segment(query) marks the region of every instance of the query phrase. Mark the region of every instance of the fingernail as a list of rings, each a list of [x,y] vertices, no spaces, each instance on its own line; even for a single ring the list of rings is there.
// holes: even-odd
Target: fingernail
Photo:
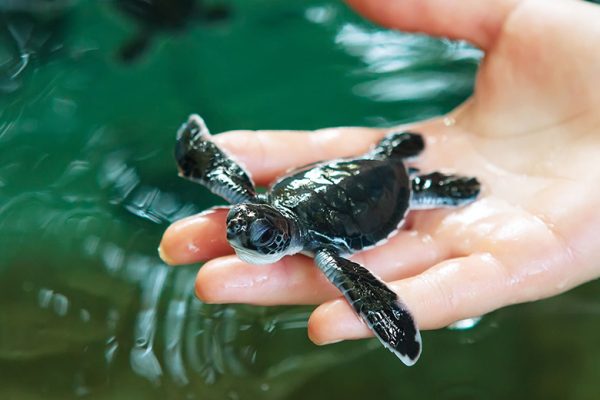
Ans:
[[[343,339],[334,339],[326,341],[319,343],[316,344],[320,346],[321,346],[333,344],[338,343],[343,341]]]
[[[176,264],[164,251],[162,248],[162,246],[159,246],[158,249],[158,253],[161,260],[167,264],[172,266]]]

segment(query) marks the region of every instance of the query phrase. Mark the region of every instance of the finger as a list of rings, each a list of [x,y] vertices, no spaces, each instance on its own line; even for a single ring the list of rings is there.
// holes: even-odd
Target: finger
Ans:
[[[247,169],[256,183],[260,185],[267,184],[291,168],[300,166],[323,160],[351,156],[367,151],[371,145],[384,135],[384,130],[365,128],[333,128],[314,131],[232,131],[214,136],[214,141],[221,146]]]
[[[227,214],[227,209],[213,209],[178,221],[172,224],[165,232],[161,241],[159,249],[159,254],[163,261],[170,265],[190,264],[229,254],[233,252],[226,239],[225,227]]]
[[[401,300],[412,313],[420,329],[434,329],[446,326],[453,322],[470,317],[480,316],[497,308],[520,301],[520,293],[503,264],[486,253],[445,261],[417,276],[389,284],[391,289],[398,293]],[[368,328],[359,319],[345,300],[337,299],[319,306],[311,315],[308,326],[310,339],[317,344],[325,344],[347,339],[355,339],[373,336]]]
[[[196,294],[202,300],[209,303],[245,303],[263,305],[296,304],[317,304],[341,295],[314,264],[313,258],[301,256],[286,257],[274,264],[266,265],[255,265],[244,263],[233,255],[209,262],[200,269],[196,282]],[[366,266],[384,280],[395,280],[416,274],[435,264],[445,257],[445,251],[439,247],[430,236],[402,230],[385,245],[359,254],[353,257],[354,260]]]
[[[254,181],[261,186],[269,183],[290,169],[320,161],[359,155],[365,152],[386,134],[395,131],[409,130],[419,132],[427,138],[431,131],[439,131],[443,125],[438,118],[413,125],[407,125],[381,129],[356,127],[331,128],[314,131],[231,131],[214,136],[214,141],[229,153],[249,171]]]
[[[509,14],[521,0],[492,0],[488,1],[474,0],[347,0],[348,3],[360,13],[380,24],[405,31],[426,33],[431,35],[448,37],[454,39],[464,39],[483,49],[487,49],[492,46],[501,31],[503,25]]]

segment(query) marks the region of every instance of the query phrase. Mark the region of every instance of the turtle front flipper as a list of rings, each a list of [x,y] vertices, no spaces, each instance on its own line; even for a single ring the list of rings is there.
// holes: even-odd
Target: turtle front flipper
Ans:
[[[451,207],[464,205],[474,201],[480,192],[480,184],[477,178],[454,175],[447,175],[437,172],[428,174],[415,176],[412,180],[411,185],[412,193],[410,209],[429,209],[443,207]]]
[[[424,149],[425,143],[421,134],[405,131],[407,132],[395,132],[387,134],[371,151],[368,155],[369,158],[383,160],[381,159],[394,158],[405,159],[415,157],[421,153]]]
[[[182,125],[177,134],[177,141],[175,151],[175,155],[178,165],[180,176],[202,184],[217,195],[222,197],[230,203],[234,204],[253,201],[256,195],[254,184],[245,170],[221,150],[211,141],[209,132],[204,122],[200,116],[194,114],[190,116],[187,122]]]
[[[419,358],[421,351],[421,339],[420,334],[410,313],[400,301],[395,293],[362,266],[340,256],[335,252],[323,249],[317,252],[315,258],[316,263],[326,276],[343,294],[346,299],[380,340],[384,346],[394,353],[403,362],[407,365],[413,365]]]

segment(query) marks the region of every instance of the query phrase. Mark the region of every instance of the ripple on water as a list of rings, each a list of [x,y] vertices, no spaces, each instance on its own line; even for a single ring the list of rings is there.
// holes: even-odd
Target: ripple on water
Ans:
[[[193,289],[193,277],[188,274],[179,273],[175,278],[172,298],[170,299],[165,319],[164,335],[165,337],[165,345],[164,356],[166,368],[174,382],[178,385],[187,385],[189,381],[183,358],[183,341],[185,321],[188,310],[189,296],[185,295]]]
[[[0,230],[10,238],[0,241],[0,273],[15,274],[1,280],[0,325],[0,361],[29,360],[41,380],[52,376],[43,360],[50,357],[75,370],[66,389],[80,396],[93,395],[125,375],[120,391],[146,390],[147,382],[170,388],[171,383],[188,397],[244,399],[251,398],[285,398],[285,393],[321,371],[353,359],[377,344],[365,346],[316,348],[307,341],[305,332],[309,312],[304,308],[268,309],[256,307],[206,305],[193,297],[195,268],[170,269],[157,259],[156,246],[166,224],[198,211],[215,199],[190,193],[189,186],[178,186],[169,152],[160,147],[167,142],[157,128],[142,132],[132,120],[157,120],[167,127],[191,106],[200,106],[232,125],[259,124],[266,115],[280,115],[269,108],[261,117],[259,107],[243,107],[241,102],[214,112],[211,102],[229,103],[217,99],[222,89],[211,73],[205,76],[195,69],[192,77],[214,86],[209,99],[185,75],[168,78],[177,64],[154,59],[131,70],[112,70],[111,58],[123,28],[108,8],[93,2],[31,0],[0,2],[0,12],[12,5],[55,8],[56,16],[77,4],[84,11],[74,16],[79,24],[73,42],[84,50],[50,66],[33,51],[30,58],[15,58],[19,78],[0,88],[23,93],[23,97],[13,96],[0,110]],[[363,107],[365,99],[376,103],[428,99],[439,94],[443,85],[425,70],[438,61],[475,61],[481,54],[464,45],[432,41],[418,36],[384,32],[352,21],[341,4],[325,2],[306,6],[302,23],[328,34],[322,36],[329,42],[318,55],[344,53],[344,59],[332,59],[334,64],[355,60],[340,76],[349,76],[339,87],[340,93],[353,92],[363,98],[347,102]],[[268,76],[246,92],[234,87],[232,99],[258,98],[256,88],[278,96],[269,87],[276,77]],[[163,54],[178,54],[174,48],[187,45],[185,36],[180,41],[164,41]],[[203,43],[209,51],[215,42],[226,46],[226,29]],[[140,98],[157,79],[162,98]],[[35,31],[40,25],[33,25],[32,36],[23,36],[25,29],[10,37],[24,43],[45,30]],[[93,375],[108,370],[111,378],[94,385]],[[81,62],[92,47],[96,56],[87,64]],[[248,37],[242,37],[237,54],[246,51]],[[442,79],[462,83],[457,75],[442,75]],[[159,103],[161,117],[148,115]],[[284,40],[267,41],[276,45],[277,55]],[[316,75],[300,85],[319,83]],[[263,64],[251,64],[246,70],[263,69]],[[227,86],[232,76],[228,71],[222,78]],[[161,91],[172,83],[177,92]],[[21,291],[14,282],[28,281]],[[283,126],[288,117],[272,120]],[[131,384],[129,373],[141,378]],[[252,112],[236,118],[243,108]],[[393,95],[388,86],[404,94]],[[251,19],[239,25],[246,30]],[[421,81],[420,91],[411,80]],[[31,387],[54,387],[37,383]],[[295,84],[285,76],[286,85]],[[324,121],[331,110],[323,111]],[[481,327],[460,334],[468,335]]]
[[[27,1],[0,1],[0,16],[2,20],[0,27],[0,45],[5,46],[2,62],[0,66],[0,93],[8,94],[13,93],[22,88],[25,80],[24,74],[33,68],[34,62],[46,62],[54,53],[58,53],[63,46],[62,37],[67,21],[66,15],[74,4],[76,0],[52,1],[29,0]]]
[[[130,360],[133,371],[154,383],[158,384],[162,373],[162,369],[153,349],[155,336],[157,327],[157,311],[160,295],[167,276],[167,272],[166,268],[156,268],[150,271],[150,275],[147,280],[142,281],[141,306],[136,318],[134,333],[134,346],[130,353]]]

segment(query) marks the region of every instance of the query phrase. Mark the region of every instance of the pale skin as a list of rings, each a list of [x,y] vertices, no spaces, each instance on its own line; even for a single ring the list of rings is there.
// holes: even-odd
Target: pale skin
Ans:
[[[420,329],[436,329],[465,318],[479,316],[508,305],[551,297],[600,276],[600,50],[600,6],[573,0],[348,0],[351,6],[370,19],[391,28],[467,40],[485,51],[472,98],[445,117],[401,127],[422,133],[426,139],[426,150],[413,165],[427,172],[438,170],[478,177],[484,189],[477,201],[463,208],[412,212],[404,229],[385,244],[352,257],[387,282],[411,310]],[[166,230],[160,246],[161,257],[171,265],[207,261],[196,278],[196,293],[201,300],[211,303],[244,303],[260,305],[295,304],[317,304],[307,328],[312,342],[323,344],[372,336],[371,332],[307,256],[292,256],[270,265],[248,265],[237,258],[225,239],[225,210],[215,210],[178,221]],[[215,136],[215,141],[243,163],[259,185],[267,185],[287,170],[311,162],[361,154],[391,129],[335,128],[311,132],[234,131]]]

